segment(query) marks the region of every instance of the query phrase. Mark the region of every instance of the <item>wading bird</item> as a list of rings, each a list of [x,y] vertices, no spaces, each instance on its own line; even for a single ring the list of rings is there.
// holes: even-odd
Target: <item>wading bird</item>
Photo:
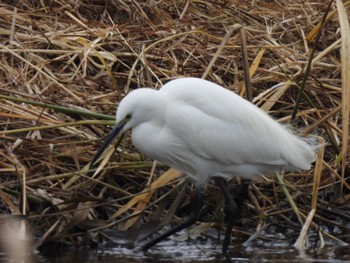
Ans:
[[[193,179],[197,187],[197,198],[195,208],[192,215],[188,219],[144,245],[142,249],[146,250],[174,233],[195,223],[199,218],[201,186],[212,178],[222,191],[228,206],[226,231],[222,249],[223,254],[227,254],[232,232],[237,206],[227,188],[225,179],[238,175],[243,178],[250,179],[256,176],[282,170],[308,170],[315,159],[315,147],[292,133],[256,106],[232,92],[214,83],[198,78],[179,78],[166,83],[159,91],[148,88],[140,88],[131,92],[120,102],[116,115],[116,125],[104,141],[92,161],[92,165],[96,162],[105,149],[118,134],[132,129],[132,141],[136,148],[147,157],[179,170]]]

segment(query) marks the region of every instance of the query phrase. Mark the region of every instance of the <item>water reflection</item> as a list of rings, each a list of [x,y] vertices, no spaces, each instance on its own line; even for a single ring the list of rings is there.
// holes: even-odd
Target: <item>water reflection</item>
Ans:
[[[131,262],[150,262],[154,263],[161,262],[189,262],[193,263],[200,262],[207,262],[211,263],[222,262],[252,262],[256,263],[265,262],[335,262],[350,262],[350,246],[340,246],[328,245],[324,248],[315,250],[307,250],[303,255],[289,243],[273,244],[268,242],[258,246],[242,246],[241,243],[234,243],[230,250],[231,260],[224,259],[221,255],[221,245],[208,242],[201,244],[197,242],[183,242],[167,241],[158,245],[146,253],[142,252],[140,248],[130,249],[123,247],[116,247],[105,250],[90,250],[70,251],[46,250],[36,256],[36,262],[105,262],[103,263],[118,262],[122,263]]]

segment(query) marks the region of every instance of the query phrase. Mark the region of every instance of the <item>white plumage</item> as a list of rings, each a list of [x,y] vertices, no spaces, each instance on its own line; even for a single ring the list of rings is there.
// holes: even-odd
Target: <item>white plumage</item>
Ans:
[[[235,175],[247,178],[283,169],[288,170],[295,169],[306,170],[310,169],[310,163],[315,160],[314,149],[306,142],[285,128],[256,106],[230,91],[214,83],[199,78],[180,78],[167,83],[158,91],[147,88],[138,89],[131,92],[121,101],[116,116],[117,122],[124,120],[126,116],[131,116],[130,120],[123,126],[122,131],[132,128],[132,140],[137,149],[148,157],[175,168],[193,177],[197,182],[201,183],[214,176],[229,177]]]

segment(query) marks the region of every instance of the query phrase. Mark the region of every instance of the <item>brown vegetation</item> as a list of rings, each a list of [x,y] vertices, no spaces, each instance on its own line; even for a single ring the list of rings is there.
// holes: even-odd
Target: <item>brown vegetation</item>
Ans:
[[[112,125],[116,108],[120,99],[132,89],[145,86],[158,88],[168,80],[182,76],[204,77],[244,96],[250,79],[253,102],[283,123],[290,123],[293,112],[298,113],[292,124],[307,134],[316,134],[325,140],[324,157],[322,146],[318,157],[316,169],[302,173],[284,174],[282,178],[264,177],[250,185],[249,199],[242,208],[244,219],[235,229],[247,238],[269,238],[263,234],[270,229],[277,233],[279,224],[293,232],[291,242],[296,240],[303,224],[307,229],[309,222],[313,232],[328,239],[346,241],[342,233],[348,230],[350,187],[347,155],[349,117],[350,51],[346,53],[346,32],[347,16],[339,11],[335,0],[327,11],[328,1],[268,0],[190,1],[91,0],[71,1],[5,1],[0,4],[0,175],[0,208],[2,214],[25,215],[29,226],[36,237],[33,247],[37,248],[51,240],[71,243],[77,246],[87,243],[97,245],[102,240],[114,240],[133,243],[167,223],[179,220],[188,214],[193,196],[192,186],[177,172],[160,165],[154,167],[152,161],[144,158],[133,148],[128,138],[120,142],[116,151],[107,162],[107,156],[96,172],[88,166],[102,138]],[[223,202],[215,187],[210,185],[204,190],[208,198],[204,207],[209,213],[199,224],[202,230],[211,227],[220,227],[223,219],[219,217]],[[240,185],[240,179],[230,181],[235,196]],[[242,53],[246,53],[249,68],[243,62]],[[345,9],[350,5],[350,1],[344,1]],[[256,230],[263,230],[257,235],[251,236]],[[329,15],[322,24],[325,13]],[[305,244],[301,237],[299,245]]]

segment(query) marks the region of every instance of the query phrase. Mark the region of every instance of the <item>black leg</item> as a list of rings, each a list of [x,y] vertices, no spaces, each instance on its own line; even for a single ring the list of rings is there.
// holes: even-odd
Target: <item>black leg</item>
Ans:
[[[167,231],[154,239],[148,242],[144,245],[142,246],[142,250],[146,251],[147,250],[168,237],[181,230],[190,226],[196,222],[199,219],[201,206],[201,187],[197,185],[196,197],[194,205],[193,210],[189,218],[172,228]]]
[[[238,208],[236,203],[229,192],[226,183],[225,179],[221,177],[215,177],[214,180],[215,182],[221,190],[226,200],[228,207],[228,211],[227,218],[228,216],[227,224],[224,241],[223,243],[222,250],[223,255],[227,255],[228,247],[230,243],[235,216],[237,212]]]

